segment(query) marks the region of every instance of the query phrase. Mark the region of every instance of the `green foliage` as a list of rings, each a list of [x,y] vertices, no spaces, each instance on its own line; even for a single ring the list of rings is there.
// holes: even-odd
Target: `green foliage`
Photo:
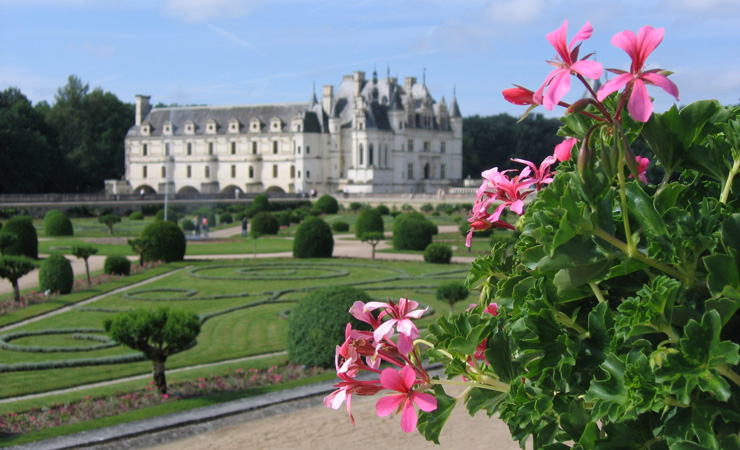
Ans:
[[[216,217],[215,213],[212,208],[208,207],[202,207],[192,212],[199,217],[199,222],[202,228],[202,220],[205,216],[207,218],[209,226],[216,226]]]
[[[121,222],[121,217],[117,215],[113,214],[109,214],[98,217],[98,221],[108,227],[109,232],[110,236],[114,234],[114,225]]]
[[[83,259],[85,263],[86,273],[88,284],[91,284],[91,281],[88,261],[89,257],[94,255],[98,253],[98,248],[91,246],[72,246],[72,254],[79,259]]]
[[[464,283],[457,281],[451,281],[438,285],[436,292],[436,298],[446,302],[450,305],[451,313],[454,313],[454,304],[465,299],[469,296],[469,290]]]
[[[349,231],[350,227],[348,223],[343,221],[334,221],[331,225],[331,227],[332,231],[337,232],[345,232]]]
[[[64,212],[60,210],[56,209],[50,209],[45,213],[44,217],[44,221],[45,221],[50,217],[56,214],[64,214]]]
[[[114,275],[118,275],[129,276],[131,269],[131,263],[125,256],[121,255],[110,255],[105,258],[103,270],[105,274]]]
[[[231,214],[227,212],[223,212],[219,217],[219,223],[222,224],[229,224],[233,223],[233,218]]]
[[[361,211],[355,224],[355,233],[356,237],[361,238],[362,235],[368,232],[384,232],[384,224],[382,216],[377,209],[368,209]]]
[[[278,222],[281,227],[284,226],[286,227],[290,225],[291,221],[291,211],[285,210],[281,211],[277,211],[274,215]]]
[[[179,261],[184,259],[186,248],[186,241],[183,231],[174,223],[167,221],[165,222],[154,222],[146,227],[142,231],[140,243],[144,246],[141,256],[143,261],[156,261],[161,260],[166,262]]]
[[[289,360],[293,363],[310,367],[333,367],[336,346],[342,344],[345,340],[345,330],[348,320],[347,312],[356,301],[368,302],[372,300],[368,294],[356,288],[339,286],[333,286],[313,290],[291,310],[289,322],[287,348]],[[368,325],[349,316],[353,329],[368,330]]]
[[[171,208],[167,208],[167,221],[174,222],[172,223],[177,223],[178,219],[178,215],[176,211]],[[164,209],[159,209],[156,213],[154,217],[154,221],[164,221],[165,211]]]
[[[392,240],[394,249],[399,250],[425,250],[427,246],[431,243],[437,227],[420,213],[412,212],[399,215],[394,219]]]
[[[331,258],[333,252],[334,244],[333,235],[331,229],[327,223],[321,219],[316,217],[309,217],[297,229],[294,240],[293,255],[296,258]]]
[[[195,229],[195,224],[194,224],[192,219],[188,218],[183,218],[180,222],[180,226],[182,230],[187,232],[192,231]]]
[[[38,235],[30,217],[26,216],[15,216],[3,224],[2,232],[15,235],[17,240],[12,244],[5,248],[4,255],[23,255],[33,259],[38,259]]]
[[[71,292],[74,282],[74,276],[71,264],[62,254],[57,253],[53,253],[40,264],[39,271],[39,286],[42,291],[49,290],[53,292],[58,292],[63,295]]]
[[[22,255],[8,255],[0,257],[0,277],[8,280],[13,285],[14,299],[16,302],[20,301],[20,295],[18,283],[18,279],[35,269],[35,263],[29,258]]]
[[[451,263],[452,253],[452,249],[448,245],[439,243],[430,243],[424,251],[424,261],[428,263],[447,264]]]
[[[142,212],[138,211],[133,211],[129,216],[129,220],[134,221],[140,221],[144,219],[144,215]]]
[[[60,212],[55,214],[49,215],[44,219],[44,233],[46,237],[65,236],[71,236],[74,234],[71,220],[67,216],[66,214]]]
[[[378,243],[385,239],[384,233],[376,231],[369,231],[371,232],[366,232],[361,235],[360,238],[363,242],[369,243],[372,247],[372,252],[371,259],[375,261],[375,249]]]
[[[390,210],[386,205],[380,204],[376,207],[376,208],[381,215],[390,215]]]
[[[271,211],[271,206],[268,197],[264,194],[258,194],[254,199],[251,206],[257,213],[262,212],[267,212]]]
[[[331,195],[325,194],[318,198],[315,205],[322,214],[336,214],[339,209],[338,201]]]
[[[280,229],[280,225],[278,221],[272,213],[265,211],[256,214],[252,219],[250,223],[250,229],[251,231],[260,235],[276,235]]]
[[[349,207],[352,212],[357,212],[362,209],[362,203],[358,202],[350,202]]]
[[[4,255],[7,248],[14,244],[18,241],[17,234],[3,231],[0,231],[0,252],[0,256]],[[0,230],[3,228],[0,226]]]
[[[425,213],[429,213],[433,211],[434,209],[433,205],[430,203],[425,203],[420,207],[420,211]]]

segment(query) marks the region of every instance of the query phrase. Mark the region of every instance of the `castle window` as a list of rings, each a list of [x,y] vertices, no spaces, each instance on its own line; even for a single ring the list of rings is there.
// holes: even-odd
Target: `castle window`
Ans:
[[[209,155],[213,155],[214,151],[214,146],[212,142],[209,142],[208,145],[208,153]]]
[[[235,165],[231,165],[231,177],[234,178],[236,177],[236,167]]]
[[[299,178],[300,180],[301,176],[301,172],[300,169],[297,173],[297,178]]]
[[[187,155],[192,155],[192,143],[187,143]]]
[[[408,152],[413,152],[414,150],[414,141],[411,139],[409,139],[408,142]]]
[[[166,177],[166,168],[167,167],[163,166],[161,168],[161,178],[165,179]]]
[[[369,144],[368,159],[368,165],[372,166],[374,163],[374,149],[373,144]]]
[[[446,141],[445,143],[444,141],[440,143],[440,152],[442,153],[446,153]]]
[[[165,146],[165,155],[169,156],[170,154],[170,143],[166,143]]]
[[[147,166],[143,166],[142,169],[142,178],[147,178]]]
[[[194,125],[191,121],[187,121],[185,125],[185,133],[188,134],[193,134],[194,129]]]
[[[290,168],[290,176],[291,178],[295,178],[295,166],[291,165]]]
[[[277,141],[273,141],[273,154],[277,154],[278,152],[278,143]]]
[[[273,165],[272,167],[273,171],[272,169],[273,174],[273,178],[277,178],[278,176],[278,167],[277,165]]]
[[[306,146],[306,154],[310,154],[310,146]]]
[[[186,165],[186,176],[187,178],[191,178],[192,174],[192,168],[189,164],[187,167]]]
[[[148,152],[148,146],[147,144],[143,144],[142,147],[142,154],[143,156],[147,156]]]
[[[208,166],[205,167],[205,172],[204,174],[205,178],[210,178],[210,167]]]
[[[441,179],[445,179],[446,177],[446,166],[445,164],[441,164],[440,167],[440,177]]]
[[[407,169],[407,178],[409,179],[413,179],[414,177],[414,172],[413,163],[409,163]]]
[[[258,145],[257,142],[252,142],[252,154],[257,154]]]
[[[358,166],[362,166],[364,163],[364,149],[363,144],[359,144],[358,155]]]
[[[254,178],[254,168],[253,166],[249,166],[248,171],[248,175],[250,179],[253,178]]]
[[[207,127],[206,129],[208,134],[215,134],[216,132],[217,126],[216,122],[212,119],[207,122]]]
[[[386,143],[385,147],[384,162],[385,167],[389,166],[388,165],[388,147]]]
[[[424,141],[423,146],[423,151],[425,152],[429,152],[431,148],[430,142],[428,141]]]
[[[231,154],[234,155],[236,154],[236,142],[231,142]]]
[[[306,179],[310,179],[310,172],[308,169],[306,172]]]
[[[301,146],[297,146],[297,154],[301,154]]]

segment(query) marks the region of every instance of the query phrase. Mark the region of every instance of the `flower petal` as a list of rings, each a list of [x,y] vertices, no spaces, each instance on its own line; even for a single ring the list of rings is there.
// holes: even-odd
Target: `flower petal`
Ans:
[[[546,35],[546,38],[551,44],[555,49],[563,61],[565,61],[570,58],[569,51],[567,44],[567,32],[568,22],[566,19],[561,26],[556,30],[551,32]]]
[[[555,107],[570,89],[570,71],[566,69],[560,69],[558,72],[553,78],[544,97],[543,106],[548,110],[552,111]]]
[[[630,82],[633,78],[632,74],[626,73],[614,78],[603,84],[597,93],[597,100],[601,102],[612,93],[619,90]]]
[[[640,70],[644,64],[647,58],[657,47],[661,43],[664,36],[664,28],[660,28],[656,29],[647,25],[641,28],[638,32],[637,39],[637,43],[639,54],[639,58],[640,66],[636,68]]]
[[[395,412],[399,405],[406,399],[406,395],[402,394],[397,394],[383,397],[378,400],[376,404],[376,414],[380,417],[384,417],[389,415]]]
[[[387,368],[382,371],[380,378],[380,382],[383,387],[387,389],[399,392],[404,393],[408,391],[407,386],[399,372],[392,368]]]
[[[413,404],[410,400],[406,400],[403,409],[401,420],[401,428],[403,432],[409,433],[413,432],[416,428],[418,417],[416,411],[413,406]]]
[[[393,336],[394,333],[393,328],[397,321],[396,319],[389,319],[382,324],[374,331],[373,336],[376,341],[381,341],[385,337],[389,338]]]
[[[589,20],[576,34],[571,41],[569,48],[572,48],[576,42],[581,41],[587,40],[592,36],[593,32],[593,28]],[[567,20],[566,23],[567,26]]]
[[[664,75],[657,73],[652,73],[648,72],[641,75],[642,79],[650,84],[656,85],[661,88],[666,92],[673,96],[678,101],[679,93],[677,85],[674,83]]]
[[[628,104],[628,110],[633,119],[639,122],[647,122],[652,114],[653,110],[653,105],[644,83],[641,79],[635,80]]]
[[[426,393],[413,393],[411,397],[412,401],[423,411],[430,412],[437,409],[437,399],[433,395]]]
[[[416,375],[413,369],[408,366],[404,366],[401,371],[400,375],[406,387],[406,392],[410,391],[413,385],[416,380]]]
[[[581,60],[576,62],[571,66],[571,70],[582,75],[587,78],[592,79],[598,79],[602,76],[603,72],[603,66],[599,63],[595,61]]]

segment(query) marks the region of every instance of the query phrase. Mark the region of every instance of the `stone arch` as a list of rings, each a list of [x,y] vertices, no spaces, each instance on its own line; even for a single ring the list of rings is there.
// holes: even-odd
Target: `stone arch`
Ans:
[[[284,189],[278,186],[274,186],[274,185],[265,189],[265,193],[274,193],[285,194],[285,193]]]
[[[144,194],[156,194],[157,192],[154,188],[146,184],[145,184],[137,186],[134,190],[134,193],[137,194],[141,193],[142,189],[144,192]]]
[[[195,187],[191,186],[182,186],[177,192],[177,194],[199,194],[199,192]]]
[[[221,190],[221,193],[235,194],[233,193],[237,190],[240,194],[244,192],[241,188],[235,185],[228,185]]]

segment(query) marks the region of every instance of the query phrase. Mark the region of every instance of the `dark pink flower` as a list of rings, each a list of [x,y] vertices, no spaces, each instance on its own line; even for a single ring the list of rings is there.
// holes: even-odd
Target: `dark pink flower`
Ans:
[[[636,121],[647,122],[652,114],[653,110],[652,102],[647,92],[646,84],[658,86],[678,100],[678,87],[664,75],[662,69],[644,70],[646,59],[662,41],[664,34],[664,28],[655,29],[649,26],[643,26],[636,35],[631,30],[626,30],[615,35],[611,41],[613,45],[627,52],[632,60],[630,72],[616,69],[608,69],[609,71],[618,75],[618,76],[604,84],[597,93],[597,100],[601,102],[610,94],[626,86],[628,91],[631,91],[628,106],[629,113]]]
[[[539,104],[533,99],[534,92],[521,86],[515,85],[517,87],[503,90],[502,93],[506,101],[518,105],[528,105]]]
[[[406,366],[399,372],[394,369],[388,368],[381,373],[380,382],[383,387],[400,393],[380,398],[376,404],[376,412],[379,417],[384,417],[396,412],[402,412],[401,423],[401,429],[405,432],[409,433],[414,431],[418,421],[418,416],[413,404],[415,404],[422,410],[428,412],[434,411],[437,407],[437,400],[433,395],[425,393],[416,392],[413,388],[414,384],[418,383],[414,370],[410,366]]]
[[[324,397],[324,405],[336,410],[346,401],[348,415],[350,416],[351,422],[354,425],[354,418],[351,412],[351,398],[352,394],[363,395],[374,395],[382,389],[379,380],[359,381],[343,373],[337,374],[341,381],[333,386],[339,389]]]
[[[374,339],[379,344],[385,337],[389,342],[394,334],[394,328],[398,331],[399,335],[397,346],[399,352],[405,355],[409,354],[413,349],[413,341],[419,337],[419,332],[412,320],[421,318],[428,308],[421,310],[417,310],[419,303],[402,297],[397,304],[389,300],[389,303],[381,302],[368,302],[364,308],[367,311],[384,308],[377,319],[381,319],[386,315],[391,317],[374,330]]]
[[[638,177],[643,183],[647,184],[648,182],[646,174],[650,161],[648,158],[643,157],[639,156],[634,156],[638,164]],[[630,174],[630,178],[633,178],[633,175]]]
[[[570,90],[570,74],[578,74],[586,78],[595,79],[600,78],[603,72],[603,68],[600,63],[586,60],[590,55],[578,60],[581,42],[591,37],[593,29],[589,21],[583,26],[571,41],[568,46],[567,41],[567,33],[568,21],[566,20],[559,29],[548,34],[547,39],[553,46],[558,54],[558,59],[547,62],[556,68],[546,78],[543,84],[533,95],[534,102],[541,104],[548,110],[553,110],[555,105],[558,105],[563,96]],[[547,93],[542,95],[547,86]]]
[[[577,141],[575,138],[568,138],[556,146],[554,150],[554,155],[557,160],[561,162],[571,159],[572,149]]]

